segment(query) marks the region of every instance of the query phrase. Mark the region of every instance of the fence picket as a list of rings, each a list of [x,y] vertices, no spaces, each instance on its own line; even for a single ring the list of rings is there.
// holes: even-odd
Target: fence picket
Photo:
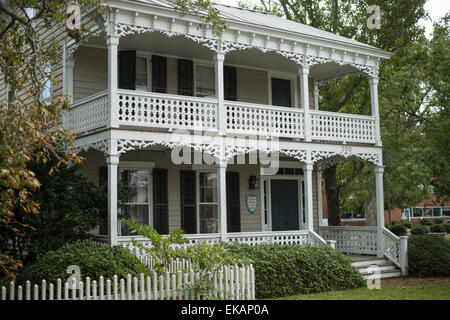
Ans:
[[[23,290],[22,286],[19,285],[18,288],[18,300],[23,300]]]
[[[62,283],[61,279],[57,279],[57,289],[56,287],[57,300],[61,300],[62,288]]]
[[[114,275],[113,280],[113,300],[118,300],[118,276],[116,275]]]
[[[125,300],[126,299],[125,296],[125,281],[122,277],[122,279],[120,279],[120,298],[121,300]]]
[[[54,300],[54,287],[53,283],[50,283],[49,286],[49,300]]]
[[[8,299],[13,300],[14,300],[15,296],[15,286],[14,282],[11,281],[10,284],[10,298]]]
[[[93,296],[93,300],[97,300],[98,296],[97,295],[97,281],[95,280],[93,280],[92,283]]]
[[[104,300],[104,280],[103,276],[100,276],[99,281],[99,300]]]

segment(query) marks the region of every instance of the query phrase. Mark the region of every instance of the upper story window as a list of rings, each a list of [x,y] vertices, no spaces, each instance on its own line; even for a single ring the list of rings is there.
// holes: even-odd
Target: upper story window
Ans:
[[[287,79],[271,78],[271,87],[272,101],[272,105],[288,107],[292,107],[292,101],[291,97],[292,95],[291,84],[291,80]]]
[[[148,74],[147,61],[147,57],[136,57],[136,90],[148,91]]]
[[[201,97],[211,97],[215,96],[215,71],[213,67],[206,66],[202,65],[196,65],[196,96]]]

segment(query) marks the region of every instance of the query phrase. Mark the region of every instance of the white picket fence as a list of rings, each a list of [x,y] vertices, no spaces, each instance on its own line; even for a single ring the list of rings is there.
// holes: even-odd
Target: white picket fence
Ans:
[[[186,267],[190,266],[189,262],[182,260],[177,260],[170,264],[163,275],[158,275],[156,271],[152,271],[150,277],[142,274],[138,277],[127,276],[125,280],[115,275],[112,279],[106,279],[102,276],[96,281],[86,277],[84,282],[72,278],[72,284],[58,279],[55,287],[54,283],[47,284],[46,280],[42,280],[39,285],[27,281],[25,287],[17,286],[14,282],[10,282],[9,288],[2,286],[1,291],[1,300],[130,300],[200,300],[205,299],[194,286],[201,278],[200,272],[184,271]],[[255,275],[253,265],[241,266],[233,266],[224,266],[215,272],[204,272],[211,280],[214,286],[214,297],[229,300],[255,300]]]

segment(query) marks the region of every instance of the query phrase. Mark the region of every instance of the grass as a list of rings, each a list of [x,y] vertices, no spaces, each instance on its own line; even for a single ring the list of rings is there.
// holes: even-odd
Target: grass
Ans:
[[[381,284],[381,290],[374,289],[370,290],[366,287],[362,288],[313,294],[302,294],[280,298],[278,299],[289,300],[450,300],[450,283],[428,285],[424,285],[408,287],[392,287]]]

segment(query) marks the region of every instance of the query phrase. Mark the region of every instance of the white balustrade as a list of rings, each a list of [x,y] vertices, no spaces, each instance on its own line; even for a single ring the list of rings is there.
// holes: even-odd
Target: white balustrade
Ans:
[[[70,106],[70,108],[65,117],[67,122],[67,128],[75,131],[76,135],[82,133],[107,126],[110,109],[108,106],[108,95],[107,90],[77,101]]]
[[[119,124],[151,127],[171,129],[194,129],[196,128],[207,131],[216,131],[218,126],[218,100],[193,97],[126,90],[119,90],[117,101]]]
[[[374,117],[340,113],[311,110],[311,132],[313,140],[332,141],[356,142],[363,143],[375,143],[375,121]]]
[[[233,134],[252,134],[259,135],[263,134],[271,136],[297,138],[303,138],[304,134],[304,130],[303,109],[280,107],[275,107],[264,105],[226,101],[225,104],[227,120],[227,132]]]
[[[324,227],[320,227],[320,236],[326,240],[336,240],[335,248],[339,251],[350,254],[377,254],[376,240],[377,234],[376,227],[358,227],[336,226]]]

